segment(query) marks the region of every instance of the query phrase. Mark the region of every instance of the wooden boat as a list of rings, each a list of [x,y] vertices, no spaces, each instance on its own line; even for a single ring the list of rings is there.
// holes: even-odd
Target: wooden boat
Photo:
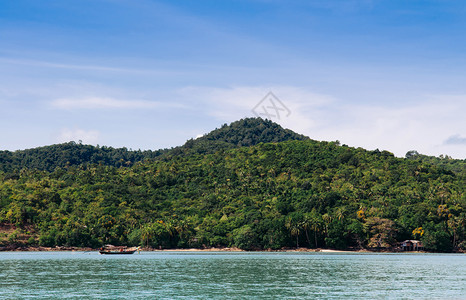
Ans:
[[[111,255],[133,254],[137,251],[139,252],[139,247],[136,247],[128,248],[125,246],[117,246],[107,245],[101,248],[100,248],[99,252],[100,254]]]

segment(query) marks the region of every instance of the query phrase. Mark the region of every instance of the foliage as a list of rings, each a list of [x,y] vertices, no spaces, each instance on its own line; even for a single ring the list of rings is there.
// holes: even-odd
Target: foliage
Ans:
[[[245,119],[219,129],[197,140],[188,141],[184,146],[151,156],[146,160],[143,152],[129,164],[102,163],[94,159],[81,163],[71,163],[64,167],[47,167],[38,155],[35,165],[44,167],[16,168],[1,161],[0,182],[0,224],[12,224],[19,228],[32,227],[37,234],[37,244],[45,246],[65,245],[98,247],[103,244],[130,244],[160,248],[230,246],[245,249],[279,249],[285,247],[328,247],[340,249],[367,247],[392,247],[405,239],[420,238],[428,248],[434,251],[450,251],[464,247],[466,239],[466,200],[465,187],[466,177],[463,161],[450,161],[447,167],[434,160],[395,157],[387,151],[369,151],[353,148],[334,142],[316,142],[282,129],[272,122],[255,119]]]
[[[24,150],[12,152],[10,151],[0,151],[0,170],[10,173],[13,178],[18,176],[19,171],[25,168],[43,170],[51,172],[58,168],[67,168],[71,166],[87,166],[99,164],[118,167],[125,166],[130,166],[137,162],[155,158],[159,156],[167,150],[151,151],[134,151],[123,148],[115,148],[103,146],[94,146],[73,142],[66,143]]]

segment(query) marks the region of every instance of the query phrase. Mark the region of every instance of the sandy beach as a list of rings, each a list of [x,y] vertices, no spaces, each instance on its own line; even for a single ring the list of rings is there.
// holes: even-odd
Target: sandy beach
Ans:
[[[235,247],[215,248],[187,248],[165,249],[160,249],[144,247],[140,247],[140,251],[157,252],[310,252],[333,253],[347,253],[368,252],[372,252],[368,250],[345,250],[323,249],[318,248],[318,249],[301,248],[295,249],[280,249],[274,250],[270,249],[258,250],[243,250]],[[33,252],[52,251],[79,251],[83,252],[92,251],[98,251],[99,249],[75,247],[66,247],[62,246],[52,247],[30,247],[20,246],[16,247],[12,246],[7,246],[5,247],[0,247],[0,251],[29,251]]]

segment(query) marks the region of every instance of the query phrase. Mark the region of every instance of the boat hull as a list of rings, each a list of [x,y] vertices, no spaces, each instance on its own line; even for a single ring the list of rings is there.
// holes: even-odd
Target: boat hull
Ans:
[[[123,255],[133,254],[137,251],[136,250],[124,251],[110,251],[102,250],[98,252],[104,255]]]

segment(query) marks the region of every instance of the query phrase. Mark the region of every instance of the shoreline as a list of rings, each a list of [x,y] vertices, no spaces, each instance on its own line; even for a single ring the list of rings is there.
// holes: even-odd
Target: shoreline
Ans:
[[[148,252],[206,252],[241,252],[250,253],[259,252],[282,253],[349,253],[403,253],[430,253],[423,251],[414,252],[384,251],[376,251],[368,249],[348,250],[322,249],[323,248],[312,249],[308,248],[286,249],[271,250],[273,249],[255,250],[243,250],[238,248],[232,247],[218,248],[214,247],[210,248],[185,248],[165,249],[161,249],[142,247],[139,251]],[[50,247],[15,247],[8,246],[4,247],[0,247],[0,252],[54,252],[96,252],[100,250],[98,248],[80,247],[66,247],[62,246]]]

